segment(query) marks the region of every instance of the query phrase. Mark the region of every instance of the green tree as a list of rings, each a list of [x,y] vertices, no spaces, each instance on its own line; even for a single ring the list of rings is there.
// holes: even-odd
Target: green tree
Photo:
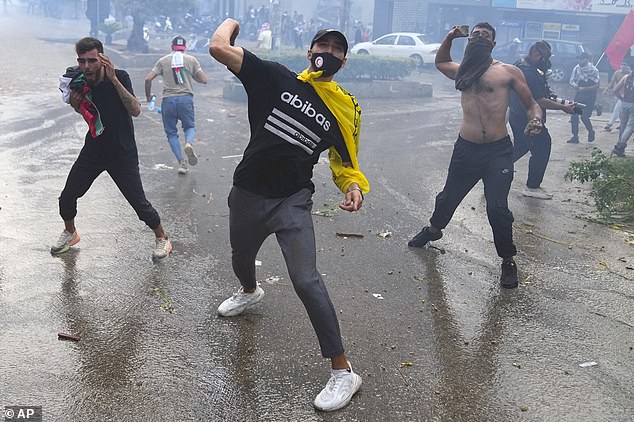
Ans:
[[[146,44],[143,38],[143,26],[146,20],[152,17],[160,15],[164,15],[172,17],[177,16],[181,16],[188,12],[190,13],[195,12],[196,4],[196,0],[113,0],[118,10],[133,17],[133,27],[127,43],[127,49],[131,51],[144,51],[146,48]]]

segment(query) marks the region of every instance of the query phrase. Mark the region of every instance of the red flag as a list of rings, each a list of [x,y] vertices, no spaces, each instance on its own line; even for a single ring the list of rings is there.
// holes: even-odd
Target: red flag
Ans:
[[[632,45],[634,45],[634,11],[630,11],[608,45],[605,51],[605,53],[608,57],[612,67],[615,71],[619,68],[624,57]]]

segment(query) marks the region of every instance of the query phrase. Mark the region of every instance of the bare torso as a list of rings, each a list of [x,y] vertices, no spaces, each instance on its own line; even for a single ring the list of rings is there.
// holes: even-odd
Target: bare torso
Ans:
[[[495,60],[489,68],[472,87],[462,92],[461,101],[463,112],[463,119],[459,134],[465,139],[473,143],[482,144],[494,142],[507,136],[506,114],[509,103],[509,96],[513,83],[513,77],[508,69],[509,65]]]

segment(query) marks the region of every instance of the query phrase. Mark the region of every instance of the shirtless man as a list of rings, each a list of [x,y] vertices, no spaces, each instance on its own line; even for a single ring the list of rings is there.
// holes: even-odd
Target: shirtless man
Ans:
[[[411,247],[424,247],[427,243],[442,238],[442,230],[447,226],[459,204],[479,180],[483,179],[488,218],[492,229],[497,253],[503,259],[500,280],[503,288],[515,288],[518,284],[517,269],[514,259],[516,248],[513,242],[512,231],[513,216],[508,207],[507,199],[513,177],[513,146],[507,131],[506,119],[510,90],[515,91],[527,112],[529,122],[524,131],[528,134],[538,134],[542,127],[540,106],[534,101],[523,74],[517,67],[492,60],[491,52],[495,44],[495,30],[489,23],[477,23],[471,32],[463,61],[460,65],[452,60],[450,52],[453,39],[464,36],[458,27],[452,28],[439,48],[435,60],[436,68],[449,78],[456,81],[456,89],[462,91],[461,98],[463,118],[458,139],[455,143],[444,190],[436,196],[435,210],[430,220],[430,225],[424,227],[407,245]]]

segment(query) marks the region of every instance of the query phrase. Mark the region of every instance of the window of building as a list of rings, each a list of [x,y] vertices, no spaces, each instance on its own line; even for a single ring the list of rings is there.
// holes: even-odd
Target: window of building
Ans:
[[[527,21],[525,25],[525,30],[524,37],[527,38],[534,38],[538,39],[542,38],[543,28],[543,24],[540,22],[533,22]]]

